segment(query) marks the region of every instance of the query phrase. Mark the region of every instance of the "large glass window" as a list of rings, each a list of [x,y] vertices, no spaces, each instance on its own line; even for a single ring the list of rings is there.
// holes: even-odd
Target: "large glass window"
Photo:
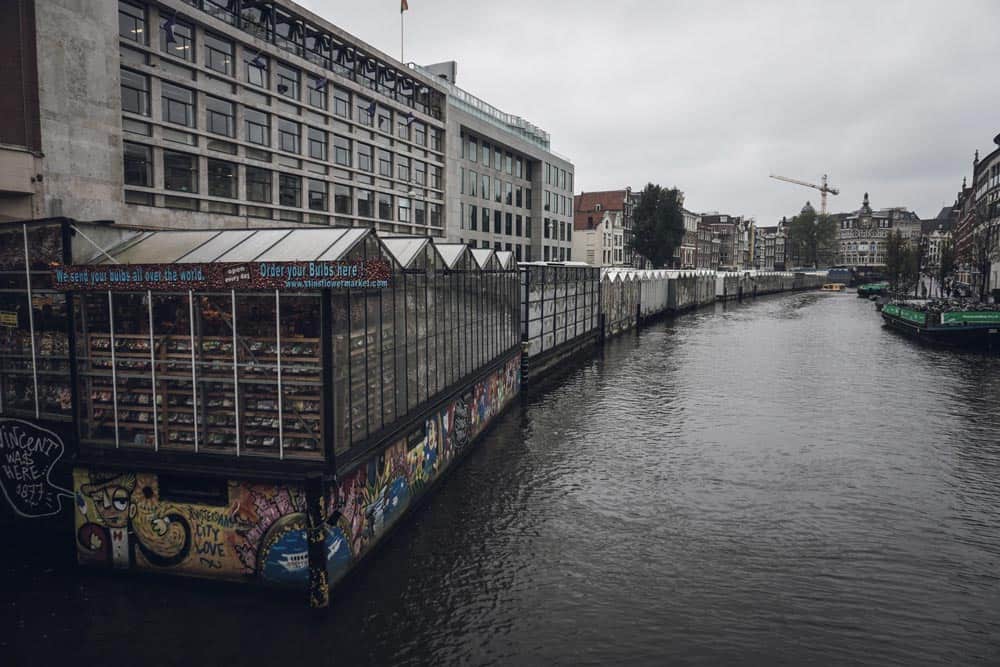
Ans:
[[[235,105],[231,102],[209,96],[205,96],[206,118],[206,131],[230,137],[235,137]]]
[[[301,190],[302,188],[301,177],[292,175],[280,174],[279,179],[279,202],[281,206],[293,208],[297,208],[301,207]]]
[[[279,145],[280,149],[292,153],[299,153],[300,127],[298,123],[281,118],[278,121]]]
[[[246,81],[250,84],[259,87],[264,88],[268,88],[268,61],[266,56],[260,53],[257,53],[247,48],[244,48],[243,54]]]
[[[198,158],[193,155],[168,151],[163,151],[164,172],[164,189],[192,193],[198,192]]]
[[[312,158],[325,161],[327,158],[327,135],[325,131],[320,129],[309,127],[308,130],[309,154]]]
[[[124,181],[126,185],[149,187],[153,185],[151,147],[128,142],[124,142]]]
[[[345,185],[337,184],[334,187],[334,210],[336,214],[350,215],[352,212],[351,188]]]
[[[356,189],[357,207],[357,215],[360,217],[365,217],[370,218],[374,217],[374,196],[373,191],[361,189]]]
[[[334,140],[334,160],[337,165],[351,167],[351,140],[345,137],[335,135]]]
[[[393,177],[392,161],[392,157],[389,151],[382,149],[378,149],[379,175],[389,178]]]
[[[299,70],[280,62],[276,62],[274,65],[277,89],[278,93],[287,97],[297,100],[299,99],[300,74]]]
[[[334,96],[334,114],[349,119],[351,116],[351,111],[350,94],[347,90],[337,87],[334,90],[333,98]]]
[[[373,172],[372,147],[366,144],[358,143],[358,161],[357,168],[363,171],[369,172]]]
[[[237,166],[232,163],[208,158],[207,165],[208,187],[208,194],[212,196],[235,199],[237,196]]]
[[[194,102],[194,91],[165,81],[161,81],[162,110],[163,120],[166,122],[189,127],[195,127]]]
[[[159,33],[160,49],[169,55],[189,61],[193,60],[193,38],[194,30],[191,25],[174,17],[168,17],[162,21]],[[161,11],[161,20],[163,15]]]
[[[378,193],[378,218],[384,220],[393,220],[392,199],[392,195],[385,193]]]
[[[272,173],[270,170],[247,166],[245,168],[246,196],[248,200],[261,203],[270,203],[272,200]]]
[[[308,103],[315,107],[325,109],[327,108],[327,88],[328,84],[326,78],[317,78],[310,75],[307,78],[307,87]]]
[[[269,114],[250,108],[244,108],[244,113],[246,129],[246,140],[251,143],[264,146],[270,146],[270,135]]]
[[[312,210],[321,211],[328,211],[327,196],[327,183],[323,181],[308,179],[308,208]]]
[[[418,185],[426,185],[426,164],[420,161],[413,160],[414,182]]]
[[[226,75],[233,75],[233,43],[229,41],[206,32],[204,36],[205,56],[205,66],[210,69]]]
[[[146,21],[144,8],[136,6],[126,2],[119,2],[119,35],[124,38],[142,44],[146,44]]]
[[[146,116],[150,115],[149,92],[149,77],[130,70],[121,69],[121,78],[122,110],[129,112]]]

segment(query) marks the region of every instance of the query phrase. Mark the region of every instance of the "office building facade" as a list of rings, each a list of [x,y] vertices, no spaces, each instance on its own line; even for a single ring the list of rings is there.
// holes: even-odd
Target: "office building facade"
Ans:
[[[8,219],[66,216],[164,228],[330,225],[368,226],[388,232],[445,235],[445,91],[431,78],[402,64],[293,3],[215,0],[109,1],[78,3],[67,0],[19,0],[23,26],[32,38],[22,40],[18,71],[3,76],[19,76],[26,88],[20,113],[33,131],[3,141],[0,215]]]
[[[504,112],[456,85],[457,63],[450,61],[415,68],[438,82],[447,93],[447,132],[450,149],[447,158],[447,239],[477,247],[511,251],[519,261],[563,261],[572,259],[573,165],[550,150],[550,134],[520,117]]]

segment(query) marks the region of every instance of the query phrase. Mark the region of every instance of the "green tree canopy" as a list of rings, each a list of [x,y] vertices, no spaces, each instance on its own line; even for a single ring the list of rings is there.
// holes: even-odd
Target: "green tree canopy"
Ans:
[[[837,239],[838,233],[837,222],[830,216],[817,214],[808,201],[798,216],[793,217],[787,228],[787,241],[791,247],[791,255],[799,258],[802,264],[816,267],[833,265],[837,256]]]
[[[682,208],[684,194],[675,188],[665,188],[650,182],[643,190],[633,213],[633,238],[630,244],[631,250],[639,254],[651,262],[654,268],[662,268],[672,259],[675,250],[681,243],[684,232],[684,224]]]

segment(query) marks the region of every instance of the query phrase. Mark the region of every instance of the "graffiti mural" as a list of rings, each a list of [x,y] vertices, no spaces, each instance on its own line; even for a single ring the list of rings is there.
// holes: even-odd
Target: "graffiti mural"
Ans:
[[[305,491],[299,486],[228,481],[224,500],[216,505],[173,500],[161,493],[160,481],[156,473],[110,472],[77,468],[73,475],[77,559],[84,564],[266,583],[277,586],[305,589],[310,585],[308,527]],[[329,490],[322,536],[328,581],[335,584],[363,556],[450,465],[520,390],[520,358],[516,358],[425,419],[419,428],[393,442],[336,482]]]
[[[144,473],[110,473],[79,469],[73,471],[76,496],[76,544],[80,563],[233,579],[257,578],[276,585],[305,586],[308,580],[305,535],[304,497],[301,490],[292,487],[228,482],[228,505],[222,507],[162,500],[157,475]]]
[[[0,490],[16,515],[30,518],[50,516],[61,513],[63,505],[61,497],[73,498],[73,494],[52,481],[53,470],[67,449],[58,434],[28,421],[10,418],[0,418]]]
[[[331,495],[329,511],[328,545],[333,545],[327,567],[329,580],[332,585],[349,570],[352,563],[366,553],[405,511],[409,506],[455,459],[520,390],[520,358],[516,357],[443,408],[425,419],[423,427],[395,442],[341,479]]]

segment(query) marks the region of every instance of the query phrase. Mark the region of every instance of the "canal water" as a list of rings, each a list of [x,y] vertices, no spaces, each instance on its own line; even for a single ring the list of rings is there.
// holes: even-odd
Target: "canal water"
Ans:
[[[805,664],[1000,664],[1000,359],[920,347],[883,328],[871,304],[850,294],[800,293],[705,309],[609,342],[603,353],[503,417],[471,455],[336,596],[328,613],[311,614],[301,601],[234,587],[155,578],[107,576],[57,567],[6,565],[0,650],[19,664],[52,664],[57,656],[71,656],[75,663],[328,665],[333,664]]]

